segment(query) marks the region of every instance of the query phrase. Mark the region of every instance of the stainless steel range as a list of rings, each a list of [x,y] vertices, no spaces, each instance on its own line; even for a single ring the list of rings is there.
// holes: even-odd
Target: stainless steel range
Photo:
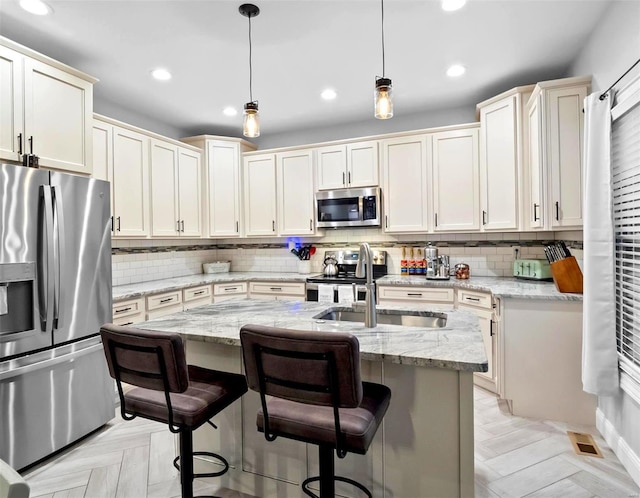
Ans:
[[[331,265],[334,259],[337,272],[335,275],[320,275],[307,278],[306,290],[307,301],[319,301],[319,294],[322,294],[322,286],[332,286],[334,295],[333,302],[340,302],[340,295],[353,294],[354,286],[357,300],[365,300],[365,288],[366,278],[356,278],[355,272],[359,254],[358,250],[331,251],[325,251],[324,260],[327,265]],[[373,251],[373,278],[375,280],[387,274],[387,255],[386,251]]]

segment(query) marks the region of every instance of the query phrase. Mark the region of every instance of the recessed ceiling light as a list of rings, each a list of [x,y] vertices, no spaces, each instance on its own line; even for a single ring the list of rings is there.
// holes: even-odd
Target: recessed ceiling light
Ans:
[[[41,0],[20,0],[19,5],[25,10],[30,13],[37,15],[43,16],[52,13],[52,8],[47,4]]]
[[[321,97],[325,100],[332,100],[336,98],[337,97],[337,93],[332,89],[326,89],[321,93]]]
[[[227,107],[223,109],[223,114],[226,116],[228,116],[233,117],[231,116],[236,116],[238,112],[235,108],[231,107]]]
[[[465,5],[466,1],[467,0],[442,0],[442,9],[446,11],[453,11],[457,10],[461,8]]]
[[[458,77],[462,75],[466,72],[466,68],[464,66],[456,64],[449,67],[446,72],[447,76],[452,77]]]
[[[171,73],[167,70],[165,69],[160,68],[153,70],[151,73],[154,79],[161,80],[161,81],[170,80],[172,77]]]

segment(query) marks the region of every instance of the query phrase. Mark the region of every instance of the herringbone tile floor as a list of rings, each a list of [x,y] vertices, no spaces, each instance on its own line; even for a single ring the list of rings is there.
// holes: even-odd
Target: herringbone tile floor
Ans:
[[[475,429],[476,497],[578,498],[583,497],[617,498],[640,497],[640,490],[593,427],[570,426],[561,423],[510,416],[504,404],[483,389],[475,388]],[[175,453],[174,438],[165,425],[138,419],[126,423],[117,417],[99,431],[53,458],[30,470],[26,477],[32,489],[31,497],[64,498],[171,498],[180,496],[179,476],[171,464]],[[605,459],[575,455],[565,431],[572,430],[592,433]],[[248,496],[231,490],[216,488],[214,480],[196,480],[194,488],[196,494],[213,493],[226,498],[238,498]]]

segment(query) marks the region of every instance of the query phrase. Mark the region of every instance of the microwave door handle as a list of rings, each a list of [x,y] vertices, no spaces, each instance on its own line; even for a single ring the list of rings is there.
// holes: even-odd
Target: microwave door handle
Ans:
[[[54,329],[59,329],[63,324],[63,313],[64,307],[60,304],[65,302],[66,293],[64,287],[61,282],[62,275],[65,275],[63,264],[66,253],[66,234],[64,216],[63,202],[60,189],[56,189],[56,187],[52,187],[52,193],[54,209],[54,237],[57,241],[54,245],[54,260],[55,288],[53,320]]]
[[[37,275],[41,329],[44,333],[50,331],[51,324],[53,320],[54,282],[54,267],[52,259],[54,250],[53,231],[53,211],[51,191],[51,187],[47,185],[42,185],[40,191],[40,204],[39,208],[40,218],[38,240],[38,266]]]
[[[359,220],[360,221],[364,221],[364,205],[363,196],[359,196],[358,199]]]

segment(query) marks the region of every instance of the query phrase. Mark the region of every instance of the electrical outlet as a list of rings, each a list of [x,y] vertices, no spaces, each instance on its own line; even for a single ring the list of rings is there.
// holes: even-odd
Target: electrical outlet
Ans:
[[[513,257],[514,261],[516,259],[522,258],[522,255],[521,246],[512,246],[513,253]]]

